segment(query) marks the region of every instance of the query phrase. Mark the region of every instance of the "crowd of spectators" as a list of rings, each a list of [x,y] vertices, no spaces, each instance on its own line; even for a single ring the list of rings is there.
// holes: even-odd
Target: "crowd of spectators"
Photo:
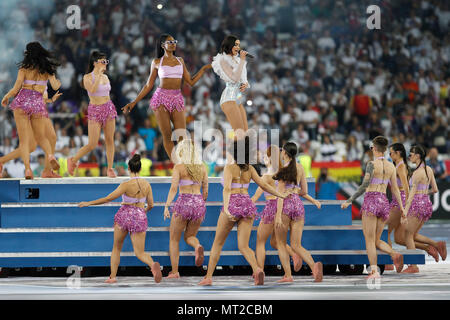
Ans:
[[[147,110],[150,95],[140,102],[130,115],[124,115],[119,109],[137,96],[148,77],[155,50],[155,42],[161,33],[168,33],[178,40],[176,55],[183,57],[192,75],[203,65],[211,62],[225,36],[229,34],[238,35],[242,46],[256,57],[248,62],[248,76],[251,87],[247,92],[245,105],[250,128],[280,129],[280,144],[292,139],[309,153],[314,161],[346,161],[362,160],[370,140],[380,134],[389,137],[391,143],[403,142],[408,150],[412,143],[420,143],[433,150],[430,159],[447,159],[450,148],[449,122],[450,118],[450,3],[445,0],[411,1],[287,0],[216,0],[165,1],[127,0],[78,0],[82,16],[81,30],[69,30],[66,26],[66,8],[75,1],[63,0],[56,2],[49,19],[36,21],[33,25],[35,38],[56,53],[61,62],[57,72],[63,95],[56,103],[48,106],[58,137],[57,156],[70,156],[87,142],[87,114],[88,96],[79,84],[86,69],[90,52],[95,48],[105,52],[109,59],[108,74],[112,86],[111,97],[118,110],[115,162],[122,163],[134,152],[144,153],[154,164],[168,162],[154,115]],[[185,98],[188,129],[192,129],[194,120],[201,120],[204,128],[229,129],[228,124],[218,103],[224,84],[211,70],[193,87],[183,86],[182,91]],[[3,109],[0,113],[0,153],[4,154],[18,144],[12,113]],[[366,7],[375,3],[381,8],[381,30],[371,30],[366,27]],[[13,86],[16,75],[2,67],[0,73],[0,96]],[[97,149],[81,161],[96,162],[101,166],[106,163],[105,145],[101,139]],[[223,153],[208,156],[212,174],[219,174]],[[6,167],[10,176],[23,174],[23,170],[9,168],[20,165],[20,160]],[[33,154],[33,162],[38,163],[39,150]]]

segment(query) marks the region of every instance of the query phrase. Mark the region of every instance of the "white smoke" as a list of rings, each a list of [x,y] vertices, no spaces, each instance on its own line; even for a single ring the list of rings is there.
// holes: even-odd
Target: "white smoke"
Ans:
[[[0,0],[0,97],[3,97],[12,87],[16,78],[17,72],[17,65],[23,58],[23,53],[28,42],[35,41],[40,41],[43,46],[49,49],[50,43],[37,38],[34,28],[39,20],[50,21],[55,5],[55,0]]]

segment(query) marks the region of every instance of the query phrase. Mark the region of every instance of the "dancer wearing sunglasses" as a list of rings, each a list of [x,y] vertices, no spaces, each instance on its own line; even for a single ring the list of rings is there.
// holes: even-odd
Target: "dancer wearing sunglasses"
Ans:
[[[94,50],[91,54],[87,71],[83,78],[82,87],[86,89],[89,95],[90,103],[88,106],[88,132],[89,142],[78,151],[74,157],[68,159],[68,173],[73,176],[79,160],[81,158],[88,153],[94,150],[98,144],[102,128],[103,128],[105,137],[107,162],[107,176],[114,179],[116,175],[113,169],[115,147],[114,143],[115,119],[117,116],[116,108],[110,98],[109,92],[111,88],[108,76],[104,74],[109,62],[106,58],[106,54]]]
[[[19,138],[19,145],[20,155],[25,166],[25,179],[33,179],[33,174],[30,165],[30,144],[32,144],[33,137],[45,152],[47,161],[50,163],[53,170],[58,170],[60,166],[53,153],[51,144],[46,134],[46,130],[48,114],[43,96],[48,80],[54,90],[58,90],[61,84],[56,77],[56,69],[59,63],[55,61],[52,53],[43,48],[39,42],[32,42],[27,44],[24,54],[24,58],[19,65],[20,67],[14,87],[4,96],[1,102],[2,106],[6,107],[10,98],[16,96],[9,107],[13,111]]]
[[[235,138],[242,139],[248,129],[247,115],[243,105],[242,94],[250,86],[247,80],[246,58],[247,52],[240,49],[240,41],[235,35],[229,35],[223,40],[220,51],[213,59],[212,66],[214,71],[221,79],[225,81],[226,86],[220,98],[220,105],[235,134]]]
[[[156,45],[156,58],[152,62],[150,75],[145,85],[140,92],[136,99],[122,108],[123,112],[127,113],[133,109],[137,103],[143,99],[153,88],[156,79],[159,75],[160,81],[160,85],[154,93],[150,101],[150,108],[154,111],[163,139],[163,145],[168,156],[172,161],[172,153],[174,146],[172,139],[172,133],[171,122],[175,130],[180,129],[186,130],[186,120],[184,100],[181,91],[182,80],[192,86],[201,78],[206,70],[212,68],[209,64],[202,67],[199,72],[192,77],[186,67],[183,59],[179,57],[175,56],[177,41],[171,35],[163,34],[160,37]]]
[[[363,204],[361,208],[362,216],[362,224],[368,258],[370,265],[370,269],[368,278],[381,278],[377,268],[377,248],[382,251],[388,253],[391,257],[398,273],[402,271],[403,267],[403,256],[394,250],[385,242],[380,239],[386,222],[389,216],[390,205],[386,195],[386,189],[389,182],[391,183],[392,192],[402,213],[401,223],[405,223],[406,219],[406,215],[397,183],[395,166],[384,158],[384,154],[388,145],[388,140],[382,136],[377,136],[372,141],[371,149],[375,159],[367,164],[366,171],[363,182],[356,192],[347,201],[341,205],[341,209],[346,209],[357,198],[365,192]]]

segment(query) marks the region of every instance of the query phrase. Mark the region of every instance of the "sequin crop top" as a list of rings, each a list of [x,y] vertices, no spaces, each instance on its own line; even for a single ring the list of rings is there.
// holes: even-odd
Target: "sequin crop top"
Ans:
[[[33,80],[24,80],[23,84],[28,85],[45,85],[46,87],[48,80],[39,80],[41,81]]]
[[[109,96],[110,90],[111,90],[111,86],[109,82],[108,84],[99,84],[96,92],[89,92],[88,90],[88,95],[91,96],[99,96],[103,97],[105,96]],[[95,82],[95,76],[93,72],[92,73],[92,81]]]
[[[163,66],[162,64],[164,57],[164,56],[160,58],[160,63],[158,69],[158,75],[161,79],[164,78],[174,78],[181,79],[183,75],[183,65],[179,59],[178,57],[174,57],[179,61],[177,62],[181,63],[175,66]]]
[[[122,197],[122,201],[125,203],[130,204],[145,203],[146,201],[146,197],[138,198],[130,197],[125,194],[123,194]],[[137,179],[140,177],[134,177],[129,180]]]

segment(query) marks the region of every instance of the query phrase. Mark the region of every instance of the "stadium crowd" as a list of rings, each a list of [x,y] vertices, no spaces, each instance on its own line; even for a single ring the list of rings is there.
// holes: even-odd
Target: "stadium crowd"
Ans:
[[[176,55],[183,57],[192,75],[203,65],[211,62],[226,34],[236,34],[241,40],[241,46],[256,57],[248,62],[248,76],[251,87],[247,92],[245,105],[250,128],[280,129],[280,144],[292,139],[315,161],[364,161],[368,148],[368,141],[381,134],[389,137],[391,143],[403,142],[408,150],[412,143],[421,143],[430,149],[430,160],[438,170],[449,154],[450,140],[448,125],[450,118],[450,3],[444,0],[410,1],[258,0],[176,1],[114,0],[62,0],[56,2],[49,19],[39,19],[33,23],[34,39],[55,52],[61,64],[57,72],[63,97],[48,106],[58,137],[56,157],[64,159],[73,155],[87,140],[87,114],[88,96],[79,84],[86,69],[90,52],[96,48],[106,53],[110,61],[108,72],[112,88],[111,97],[118,110],[115,161],[119,175],[126,175],[125,164],[128,157],[137,151],[150,160],[148,174],[169,174],[150,167],[168,163],[154,114],[148,111],[149,94],[129,115],[124,115],[119,109],[137,96],[148,77],[157,39],[164,32],[178,40]],[[187,108],[187,125],[192,131],[194,120],[201,120],[204,128],[230,129],[219,104],[223,83],[211,70],[192,88],[186,85],[182,89]],[[0,112],[0,154],[6,154],[18,145],[18,140],[11,112],[3,108]],[[73,3],[80,5],[82,17],[81,30],[68,30],[66,8]],[[366,27],[366,7],[376,3],[381,9],[381,30],[371,30]],[[98,163],[104,176],[106,157],[105,146],[102,140],[97,149],[81,161]],[[0,96],[13,86],[16,74],[0,65]],[[206,158],[211,175],[219,174],[224,160],[220,152]],[[18,160],[5,165],[4,176],[23,177],[23,164]],[[39,149],[32,154],[37,175],[44,162]],[[16,7],[26,15],[32,14],[23,6]],[[445,166],[439,177],[448,179]]]

